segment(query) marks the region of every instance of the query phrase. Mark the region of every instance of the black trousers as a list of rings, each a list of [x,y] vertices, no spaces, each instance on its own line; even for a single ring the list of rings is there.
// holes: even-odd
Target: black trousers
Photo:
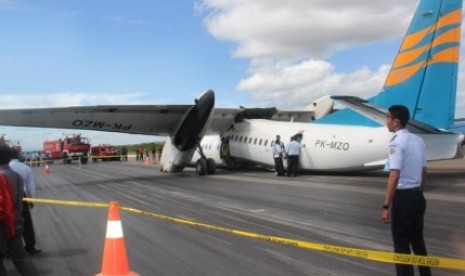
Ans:
[[[17,272],[22,275],[34,276],[39,275],[38,271],[33,263],[28,257],[25,252],[20,232],[10,239],[6,238],[6,228],[3,224],[0,227],[0,276],[4,276],[8,275],[6,270],[3,264],[5,257],[7,253],[10,255]]]
[[[411,254],[410,246],[415,255],[427,256],[427,252],[423,236],[424,216],[426,208],[426,202],[423,193],[420,189],[411,189],[409,190],[398,190],[393,199],[391,213],[391,225],[394,247],[394,251],[397,253]],[[414,276],[414,271],[413,266],[411,265],[396,264],[397,276]],[[421,276],[427,276],[431,275],[431,271],[429,267],[419,266],[419,271]]]
[[[34,228],[28,202],[23,202],[23,207],[22,214],[24,221],[24,227],[23,238],[25,243],[25,247],[26,251],[30,251],[35,249],[36,244],[36,240]]]
[[[288,165],[287,176],[291,176],[291,175],[295,177],[297,173],[299,160],[299,155],[288,155]]]
[[[275,169],[277,173],[278,176],[284,176],[284,172],[283,161],[281,157],[277,157],[275,158],[274,159]]]

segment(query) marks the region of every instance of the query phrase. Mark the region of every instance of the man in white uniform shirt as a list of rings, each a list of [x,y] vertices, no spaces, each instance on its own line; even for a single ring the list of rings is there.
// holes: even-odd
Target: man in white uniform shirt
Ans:
[[[283,158],[284,156],[284,144],[280,139],[280,135],[276,135],[276,139],[273,144],[272,148],[272,152],[274,160],[275,165],[275,169],[277,176],[284,176]]]
[[[299,164],[300,146],[299,142],[297,142],[296,137],[292,135],[290,143],[288,145],[287,150],[288,166],[287,175],[288,177],[292,175],[294,177],[296,177],[297,172]]]
[[[391,223],[391,227],[394,246],[394,251],[398,253],[411,254],[410,247],[411,247],[415,255],[427,256],[427,252],[423,236],[424,215],[426,208],[426,202],[423,194],[423,190],[426,184],[426,167],[425,146],[423,141],[420,137],[409,132],[405,127],[410,117],[409,111],[405,106],[399,105],[392,105],[388,111],[386,125],[390,132],[394,132],[394,135],[390,141],[388,150],[389,176],[387,186],[387,190],[382,211],[381,218],[384,223]],[[412,265],[396,264],[397,275],[414,275],[414,270]],[[419,266],[420,275],[425,276],[431,275],[430,267]]]
[[[24,221],[24,229],[23,236],[25,243],[25,250],[30,254],[36,254],[41,252],[41,249],[36,248],[36,238],[34,228],[30,211],[33,207],[33,203],[23,201],[23,205],[22,214]],[[20,175],[23,180],[24,184],[24,188],[25,196],[31,198],[35,197],[35,185],[32,173],[30,167],[18,161],[19,154],[16,150],[12,149],[12,159],[9,164],[10,168],[14,171]]]

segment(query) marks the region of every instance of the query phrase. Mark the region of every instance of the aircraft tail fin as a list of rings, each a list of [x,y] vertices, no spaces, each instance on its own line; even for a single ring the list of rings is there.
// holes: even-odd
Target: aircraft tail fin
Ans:
[[[373,102],[387,107],[400,101],[409,108],[413,119],[425,122],[439,128],[449,128],[454,122],[459,57],[460,27],[462,16],[462,0],[422,0],[416,12],[387,78],[383,91]]]
[[[421,0],[391,68],[382,91],[367,101],[387,109],[392,104],[402,104],[408,107],[413,119],[427,123],[435,127],[448,129],[454,122],[458,72],[460,33],[460,27],[462,19],[462,0]],[[365,119],[359,116],[345,114],[344,116],[334,116],[339,118],[327,118],[342,124],[344,119],[351,124],[371,125]],[[349,110],[341,110],[347,113]]]

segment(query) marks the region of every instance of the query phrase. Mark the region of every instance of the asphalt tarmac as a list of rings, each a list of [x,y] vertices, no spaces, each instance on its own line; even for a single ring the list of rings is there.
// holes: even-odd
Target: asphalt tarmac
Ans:
[[[218,169],[216,176],[198,177],[193,169],[171,174],[161,173],[155,165],[146,166],[142,162],[97,162],[80,166],[76,163],[65,165],[57,163],[50,166],[51,175],[45,175],[43,166],[33,168],[38,198],[105,203],[115,200],[124,206],[186,220],[255,233],[330,245],[373,250],[392,251],[390,226],[382,223],[380,217],[384,197],[387,174],[380,172],[324,175],[320,174],[301,175],[295,178],[278,177],[269,171],[236,172]],[[394,265],[390,264],[299,248],[282,244],[239,236],[226,232],[187,225],[122,211],[121,218],[131,271],[144,275],[345,275],[395,275]],[[42,275],[78,276],[93,275],[101,272],[108,209],[37,203],[32,211],[39,246],[44,252],[31,257]],[[425,193],[427,204],[424,234],[429,255],[465,259],[465,160],[433,162],[429,166],[429,186]],[[433,268],[433,275],[465,275],[465,271]],[[17,275],[9,259],[4,262],[10,275]]]

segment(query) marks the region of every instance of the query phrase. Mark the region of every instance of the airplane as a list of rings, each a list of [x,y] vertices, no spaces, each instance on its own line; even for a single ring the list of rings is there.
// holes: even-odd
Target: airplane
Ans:
[[[406,128],[422,137],[427,149],[427,160],[463,158],[464,128],[463,120],[456,124],[455,115],[461,23],[462,19],[462,0],[421,0],[380,93],[366,100],[350,96],[326,96],[318,99],[305,109],[287,110],[272,108],[215,108],[215,94],[211,89],[198,97],[192,105],[122,105],[54,108],[8,109],[0,110],[0,125],[76,129],[164,136],[168,136],[160,159],[160,170],[167,172],[182,171],[186,166],[194,164],[198,175],[214,174],[218,165],[236,168],[246,164],[255,164],[273,167],[274,163],[271,152],[275,136],[279,134],[285,143],[294,135],[301,143],[300,170],[308,171],[338,172],[381,169],[387,161],[387,147],[392,135],[385,127],[387,108],[395,103],[408,106],[412,118]],[[339,102],[349,107],[335,111],[334,102]]]

